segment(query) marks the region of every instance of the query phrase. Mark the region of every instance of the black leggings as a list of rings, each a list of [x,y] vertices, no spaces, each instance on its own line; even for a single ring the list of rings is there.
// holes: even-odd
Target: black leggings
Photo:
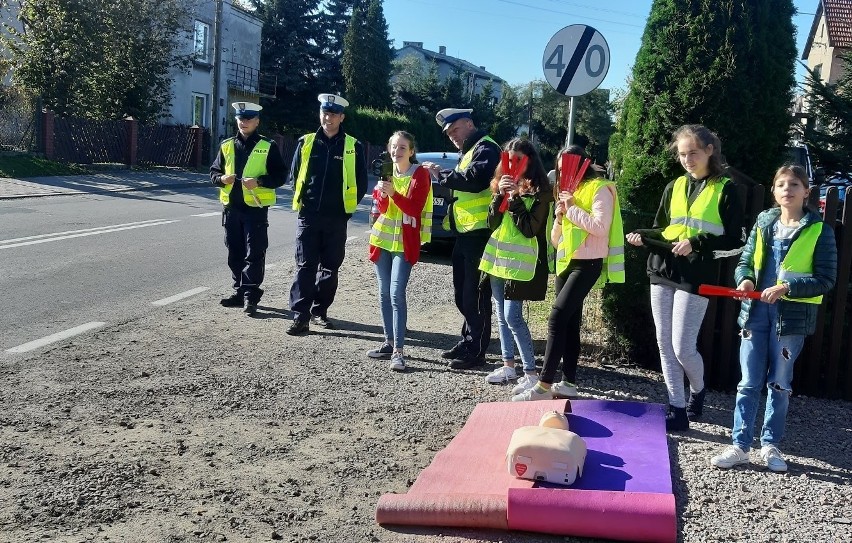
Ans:
[[[552,384],[561,358],[563,362],[563,374],[566,381],[575,383],[577,365],[580,352],[580,336],[583,302],[601,274],[603,259],[591,259],[589,260],[572,260],[565,271],[555,279],[556,297],[548,321],[548,332],[544,363],[540,379],[543,383]]]

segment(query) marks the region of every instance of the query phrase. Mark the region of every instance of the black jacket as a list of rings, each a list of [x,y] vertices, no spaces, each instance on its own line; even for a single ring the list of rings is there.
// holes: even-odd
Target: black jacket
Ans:
[[[245,139],[239,133],[233,138],[235,142],[234,147],[235,173],[237,178],[241,180],[245,165],[251,152],[259,141],[263,139],[272,143],[266,162],[267,174],[257,178],[259,185],[266,188],[278,188],[284,184],[286,173],[285,166],[277,144],[273,140],[263,137],[255,131]],[[214,186],[224,187],[221,178],[224,173],[225,159],[220,146],[219,151],[216,158],[210,168],[211,182]],[[242,183],[236,181],[231,190],[228,207],[250,207],[245,204],[242,193]]]
[[[641,234],[650,253],[647,264],[647,271],[651,284],[661,284],[696,294],[700,283],[717,284],[719,268],[717,258],[739,255],[746,240],[746,233],[743,221],[744,210],[740,203],[734,182],[728,182],[723,189],[719,205],[719,210],[724,228],[724,235],[717,235],[702,233],[689,239],[693,250],[689,256],[675,256],[671,251],[672,242],[665,240],[662,236],[662,232],[670,223],[670,214],[672,194],[675,181],[671,181],[665,188],[655,219],[653,228],[635,231]],[[690,201],[694,200],[706,184],[706,180],[695,180],[688,176],[691,185],[695,185],[698,191],[691,195]]]
[[[529,281],[506,280],[505,299],[510,300],[528,300],[539,301],[545,299],[550,271],[548,264],[549,233],[547,226],[553,200],[553,196],[550,191],[536,193],[522,198],[533,198],[529,211],[521,198],[511,199],[507,210],[514,224],[524,236],[530,238],[535,237],[538,241],[538,259],[534,277]],[[498,210],[504,196],[495,194],[489,206],[488,223],[490,231],[496,230],[501,224],[504,214]],[[488,274],[483,273],[483,280],[488,280]]]
[[[300,215],[339,216],[352,216],[345,212],[343,198],[343,163],[345,134],[342,130],[329,139],[321,128],[317,132],[311,150],[311,155],[308,165],[308,172],[302,190]],[[368,179],[367,164],[363,145],[357,140],[355,146],[356,157],[355,161],[357,190],[356,198],[360,202],[367,190]],[[301,165],[304,136],[298,142],[290,171],[289,182],[295,190],[295,184]]]

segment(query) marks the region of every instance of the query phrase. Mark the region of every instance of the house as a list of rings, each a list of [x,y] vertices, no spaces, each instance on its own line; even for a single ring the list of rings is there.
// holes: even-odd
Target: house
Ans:
[[[9,32],[6,25],[18,32],[22,32],[23,25],[19,18],[20,8],[20,3],[17,1],[9,1],[4,4],[0,1],[0,35],[4,36],[8,36]],[[7,86],[11,85],[12,81],[12,67],[0,74],[0,85]],[[10,53],[5,47],[2,40],[0,40],[0,59],[7,59],[11,58]],[[0,71],[2,68],[2,63],[0,63]]]
[[[238,0],[204,0],[195,5],[191,29],[184,52],[193,54],[193,60],[189,72],[175,71],[173,75],[171,108],[167,113],[167,121],[174,124],[197,125],[211,129],[212,142],[217,142],[234,133],[233,112],[230,103],[237,101],[247,101],[258,102],[261,96],[275,96],[276,82],[260,73],[260,56],[262,21]],[[212,148],[218,149],[218,142]]]
[[[404,41],[402,47],[394,53],[397,60],[410,56],[416,57],[425,65],[434,62],[437,68],[439,78],[442,82],[459,72],[465,85],[466,91],[471,95],[481,93],[488,82],[492,82],[492,98],[495,103],[500,101],[504,82],[501,78],[487,71],[484,66],[477,66],[462,59],[447,55],[445,46],[439,46],[438,52],[425,49],[423,42]]]
[[[852,52],[852,0],[820,0],[803,53],[802,60],[806,60],[808,68],[816,72],[826,83],[833,83],[837,81],[843,72],[843,62],[840,58],[842,54]]]

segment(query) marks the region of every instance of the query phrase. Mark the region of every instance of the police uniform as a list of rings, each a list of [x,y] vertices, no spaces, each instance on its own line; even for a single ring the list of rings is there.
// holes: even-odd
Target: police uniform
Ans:
[[[210,169],[212,185],[219,187],[219,197],[224,207],[222,221],[225,232],[225,244],[228,250],[228,265],[232,274],[234,294],[221,300],[223,306],[242,306],[249,315],[253,314],[264,291],[260,288],[264,277],[266,252],[268,245],[268,208],[276,202],[275,189],[283,185],[285,178],[285,166],[277,145],[271,140],[260,135],[255,130],[248,135],[238,134],[222,141],[219,152]],[[246,102],[234,102],[236,118],[252,119],[257,118],[262,107],[257,104]],[[255,178],[259,186],[249,191],[242,183],[243,178]],[[222,183],[222,177],[231,174],[235,175],[235,181],[230,184]]]
[[[488,207],[491,200],[490,183],[501,156],[501,147],[483,131],[477,130],[467,137],[461,146],[459,163],[454,170],[441,171],[440,184],[452,190],[454,200],[448,211],[446,227],[455,231],[457,235],[452,255],[452,267],[455,304],[464,318],[461,333],[461,340],[456,346],[441,355],[452,360],[449,366],[458,370],[484,364],[484,357],[491,338],[491,297],[490,286],[487,282],[480,286],[480,273],[478,268],[491,232],[487,224]],[[471,117],[472,109],[459,109],[449,108],[440,111],[436,116],[437,122],[445,133],[455,121]]]
[[[363,145],[341,129],[329,137],[321,126],[315,133],[307,134],[299,139],[290,170],[290,180],[294,188],[292,208],[298,212],[296,242],[296,274],[290,292],[290,308],[294,315],[293,323],[287,330],[287,334],[296,335],[307,333],[309,327],[308,322],[327,328],[331,327],[327,312],[334,299],[338,283],[338,270],[344,260],[348,221],[367,190],[367,166]],[[325,112],[342,114],[348,102],[340,96],[329,94],[319,94],[321,116]]]

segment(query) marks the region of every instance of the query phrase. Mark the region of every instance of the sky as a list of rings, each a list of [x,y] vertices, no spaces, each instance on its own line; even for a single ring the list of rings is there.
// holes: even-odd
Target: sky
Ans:
[[[515,85],[543,78],[542,59],[545,48],[553,35],[562,28],[574,24],[584,24],[596,28],[605,38],[610,52],[610,66],[601,88],[626,89],[626,81],[638,52],[645,23],[653,0],[596,0],[536,0],[384,0],[384,10],[389,29],[389,35],[398,49],[404,41],[424,42],[424,49],[438,51],[440,45],[446,46],[447,54],[466,60]],[[797,29],[797,50],[800,59],[818,4],[818,0],[793,0],[800,14],[792,19]],[[460,26],[455,26],[450,22],[456,18],[468,21],[467,32]],[[803,80],[804,70],[797,64],[797,80]]]

